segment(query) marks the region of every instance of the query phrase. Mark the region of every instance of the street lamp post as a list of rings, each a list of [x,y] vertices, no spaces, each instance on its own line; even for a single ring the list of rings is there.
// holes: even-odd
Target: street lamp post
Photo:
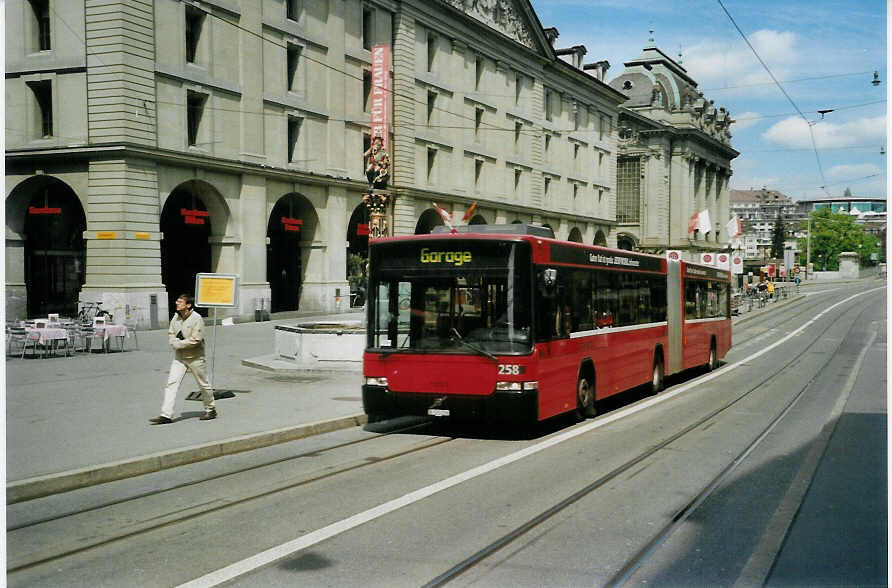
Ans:
[[[809,273],[810,265],[810,249],[811,235],[810,231],[811,219],[811,215],[809,212],[807,219],[807,248],[806,271],[806,280],[809,280],[811,277]]]

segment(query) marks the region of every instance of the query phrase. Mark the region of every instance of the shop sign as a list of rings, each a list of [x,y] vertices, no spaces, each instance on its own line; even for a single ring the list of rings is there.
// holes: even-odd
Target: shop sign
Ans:
[[[302,224],[302,220],[295,218],[282,216],[281,218],[281,222],[285,231],[299,232]]]
[[[204,225],[205,223],[205,218],[209,217],[209,212],[195,209],[189,209],[181,208],[180,214],[184,217],[185,224]]]
[[[29,206],[28,213],[32,215],[61,215],[61,208],[55,207],[39,207]]]

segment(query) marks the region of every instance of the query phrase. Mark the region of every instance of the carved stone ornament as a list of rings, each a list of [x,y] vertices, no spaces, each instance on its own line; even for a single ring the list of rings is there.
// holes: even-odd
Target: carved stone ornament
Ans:
[[[533,38],[524,19],[517,9],[515,3],[510,0],[441,0],[441,1],[513,39],[519,43],[529,48],[533,48]]]

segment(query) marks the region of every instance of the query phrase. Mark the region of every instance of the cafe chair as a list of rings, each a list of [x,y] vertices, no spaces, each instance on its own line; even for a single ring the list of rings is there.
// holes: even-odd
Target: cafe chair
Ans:
[[[134,346],[133,348],[137,350],[139,349],[138,345],[137,330],[137,318],[134,314],[130,319],[125,319],[123,324],[127,327],[127,338],[133,337]],[[123,349],[123,339],[122,341],[122,351]]]
[[[19,349],[15,346],[20,346],[23,355],[25,346],[28,338],[28,334],[25,328],[21,326],[6,324],[6,350],[7,356],[11,355],[15,349]]]
[[[102,335],[97,335],[92,324],[87,323],[80,326],[81,340],[83,344],[82,350],[86,352],[92,352],[94,345],[94,341],[98,339],[101,343],[103,339]]]
[[[21,358],[23,359],[29,346],[34,354],[40,352],[40,335],[38,332],[25,330],[25,340],[23,345]]]
[[[64,325],[64,327],[68,335],[67,345],[67,349],[70,349],[72,357],[79,349],[79,344],[83,348],[82,343],[83,337],[80,323],[69,323]]]

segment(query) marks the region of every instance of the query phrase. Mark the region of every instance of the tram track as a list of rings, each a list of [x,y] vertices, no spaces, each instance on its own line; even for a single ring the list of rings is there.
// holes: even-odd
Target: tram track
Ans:
[[[136,529],[103,538],[43,557],[38,557],[26,562],[9,561],[8,575],[70,556],[188,521],[253,501],[366,467],[442,445],[461,437],[442,437],[425,444],[338,469],[333,469],[316,476],[307,477],[296,482],[281,484],[261,492],[222,501],[211,501],[198,510],[192,510],[180,513],[169,513],[166,518],[160,519]],[[425,430],[431,423],[423,422],[368,438],[335,445],[311,452],[275,460],[179,485],[82,510],[68,513],[8,529],[11,532],[27,532],[29,528],[39,525],[61,521],[65,519],[115,506],[123,506],[140,499],[187,488],[205,482],[222,480],[229,476],[233,476],[342,448],[363,444],[388,436]],[[602,477],[520,527],[527,531],[559,512],[668,445],[692,431],[739,401],[777,373],[789,367],[813,348],[813,342],[800,353],[779,369],[764,378],[746,393],[692,425],[678,432],[651,449]],[[489,554],[493,553],[522,536],[522,532],[496,546],[491,544]],[[805,307],[801,312],[785,317],[789,322],[815,309]],[[838,317],[815,338],[815,342],[837,323]],[[464,568],[469,569],[475,562]]]
[[[79,542],[77,548],[67,549],[14,564],[11,553],[8,562],[7,575],[25,570],[87,551],[182,523],[214,513],[218,513],[251,502],[385,462],[441,446],[457,439],[457,437],[434,437],[433,439],[402,451],[397,451],[384,455],[360,459],[354,463],[295,481],[276,485],[261,492],[253,492],[241,497],[209,501],[191,508],[154,517],[147,523],[129,531],[85,542]],[[387,437],[408,433],[417,433],[431,427],[432,423],[427,421],[395,429],[368,438],[355,440],[250,466],[155,490],[144,492],[118,500],[109,501],[86,508],[73,510],[7,527],[7,544],[15,543],[15,537],[10,534],[27,532],[41,526],[51,525],[93,514],[100,518],[103,511],[113,508],[126,508],[130,504],[214,482],[225,487],[224,479],[254,472],[350,447],[369,444]]]
[[[521,538],[540,525],[636,466],[732,408],[767,383],[805,358],[827,333],[846,320],[844,311],[834,318],[800,351],[779,367],[766,374],[737,396],[618,466],[602,476],[514,528],[423,585],[427,588],[442,586],[456,579],[474,567]],[[631,558],[623,564],[606,585],[611,586],[620,586],[698,506],[703,503],[728,476],[753,450],[789,412],[827,368],[825,363],[792,397],[781,410],[728,465],[689,501]],[[855,321],[849,321],[834,349],[835,354],[852,329]],[[789,323],[809,310],[804,309],[794,315],[785,317]],[[867,311],[865,307],[859,312],[858,317]]]

